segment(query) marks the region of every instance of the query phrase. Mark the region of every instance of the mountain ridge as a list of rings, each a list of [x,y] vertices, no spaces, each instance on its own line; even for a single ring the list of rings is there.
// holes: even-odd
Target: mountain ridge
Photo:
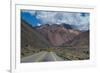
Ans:
[[[88,41],[87,37],[90,35],[83,36],[86,34],[83,34],[87,31],[83,32],[82,32],[78,30],[76,30],[72,28],[71,27],[70,25],[66,24],[62,23],[64,24],[58,24],[60,25],[56,24],[51,24],[53,25],[48,24],[42,25],[38,27],[34,27],[29,24],[26,22],[22,20],[22,24],[20,24],[24,26],[21,26],[23,31],[23,29],[26,30],[27,30],[28,27],[28,32],[27,33],[28,35],[31,31],[30,37],[32,38],[30,39],[34,41],[38,38],[39,40],[38,39],[37,43],[40,42],[45,42],[43,43],[39,43],[43,45],[44,44],[49,45],[44,47],[50,47],[50,46],[54,47],[63,46],[67,45],[67,46],[71,44],[71,45],[75,45],[72,43],[75,43],[75,41],[81,40],[86,38]],[[22,37],[29,36],[27,35],[23,36],[23,34],[26,34],[21,31],[22,33]],[[39,46],[38,44],[38,47],[41,47],[41,45]],[[29,39],[31,38],[27,38],[28,41]],[[88,32],[87,34],[89,34]],[[36,38],[35,36],[36,36],[37,36]],[[34,40],[34,36],[35,38]],[[24,27],[25,26],[27,27]],[[32,46],[32,43],[31,44]]]

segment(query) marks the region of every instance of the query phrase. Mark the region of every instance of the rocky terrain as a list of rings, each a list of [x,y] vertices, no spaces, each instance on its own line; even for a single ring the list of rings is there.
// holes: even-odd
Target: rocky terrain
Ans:
[[[37,53],[41,51],[54,52],[60,57],[64,59],[65,60],[80,60],[89,59],[89,31],[81,31],[73,29],[69,24],[64,24],[66,23],[60,24],[47,24],[36,27],[33,27],[29,24],[23,20],[21,20],[21,58],[31,55],[34,55],[32,54]]]

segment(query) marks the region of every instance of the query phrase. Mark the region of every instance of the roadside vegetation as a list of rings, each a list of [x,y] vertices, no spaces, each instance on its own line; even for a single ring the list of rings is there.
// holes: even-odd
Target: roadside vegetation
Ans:
[[[55,52],[57,55],[65,60],[84,60],[89,59],[89,49],[85,47],[86,48],[80,48],[66,47],[58,47],[44,48],[33,48],[29,47],[31,48],[25,48],[21,50],[21,56],[22,58],[27,56],[32,55],[36,53],[38,53],[42,51],[53,52]]]

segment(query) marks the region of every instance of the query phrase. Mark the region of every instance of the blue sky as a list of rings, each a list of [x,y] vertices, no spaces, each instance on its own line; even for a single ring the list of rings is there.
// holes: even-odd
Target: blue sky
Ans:
[[[21,10],[21,19],[25,20],[27,22],[33,26],[38,26],[48,24],[52,24],[50,25],[55,24],[67,23],[66,24],[77,26],[74,28],[73,26],[74,29],[83,30],[89,30],[89,17],[90,17],[89,13],[77,12],[68,12],[54,11],[46,11],[32,10]]]
[[[21,18],[33,26],[37,26],[37,23],[39,23],[39,21],[36,17],[35,15],[32,15],[28,12],[21,12]]]

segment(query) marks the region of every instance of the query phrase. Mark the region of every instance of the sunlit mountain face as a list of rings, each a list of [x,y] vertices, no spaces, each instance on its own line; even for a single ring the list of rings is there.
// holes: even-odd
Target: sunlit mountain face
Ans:
[[[47,11],[33,10],[21,10],[21,19],[25,20],[27,22],[34,27],[39,26],[46,25],[47,24],[51,25],[55,24],[59,25],[60,24],[68,24],[74,29],[82,31],[86,31],[89,30],[89,23],[90,25],[89,20],[90,14],[89,13],[81,12],[69,12],[55,11]]]

